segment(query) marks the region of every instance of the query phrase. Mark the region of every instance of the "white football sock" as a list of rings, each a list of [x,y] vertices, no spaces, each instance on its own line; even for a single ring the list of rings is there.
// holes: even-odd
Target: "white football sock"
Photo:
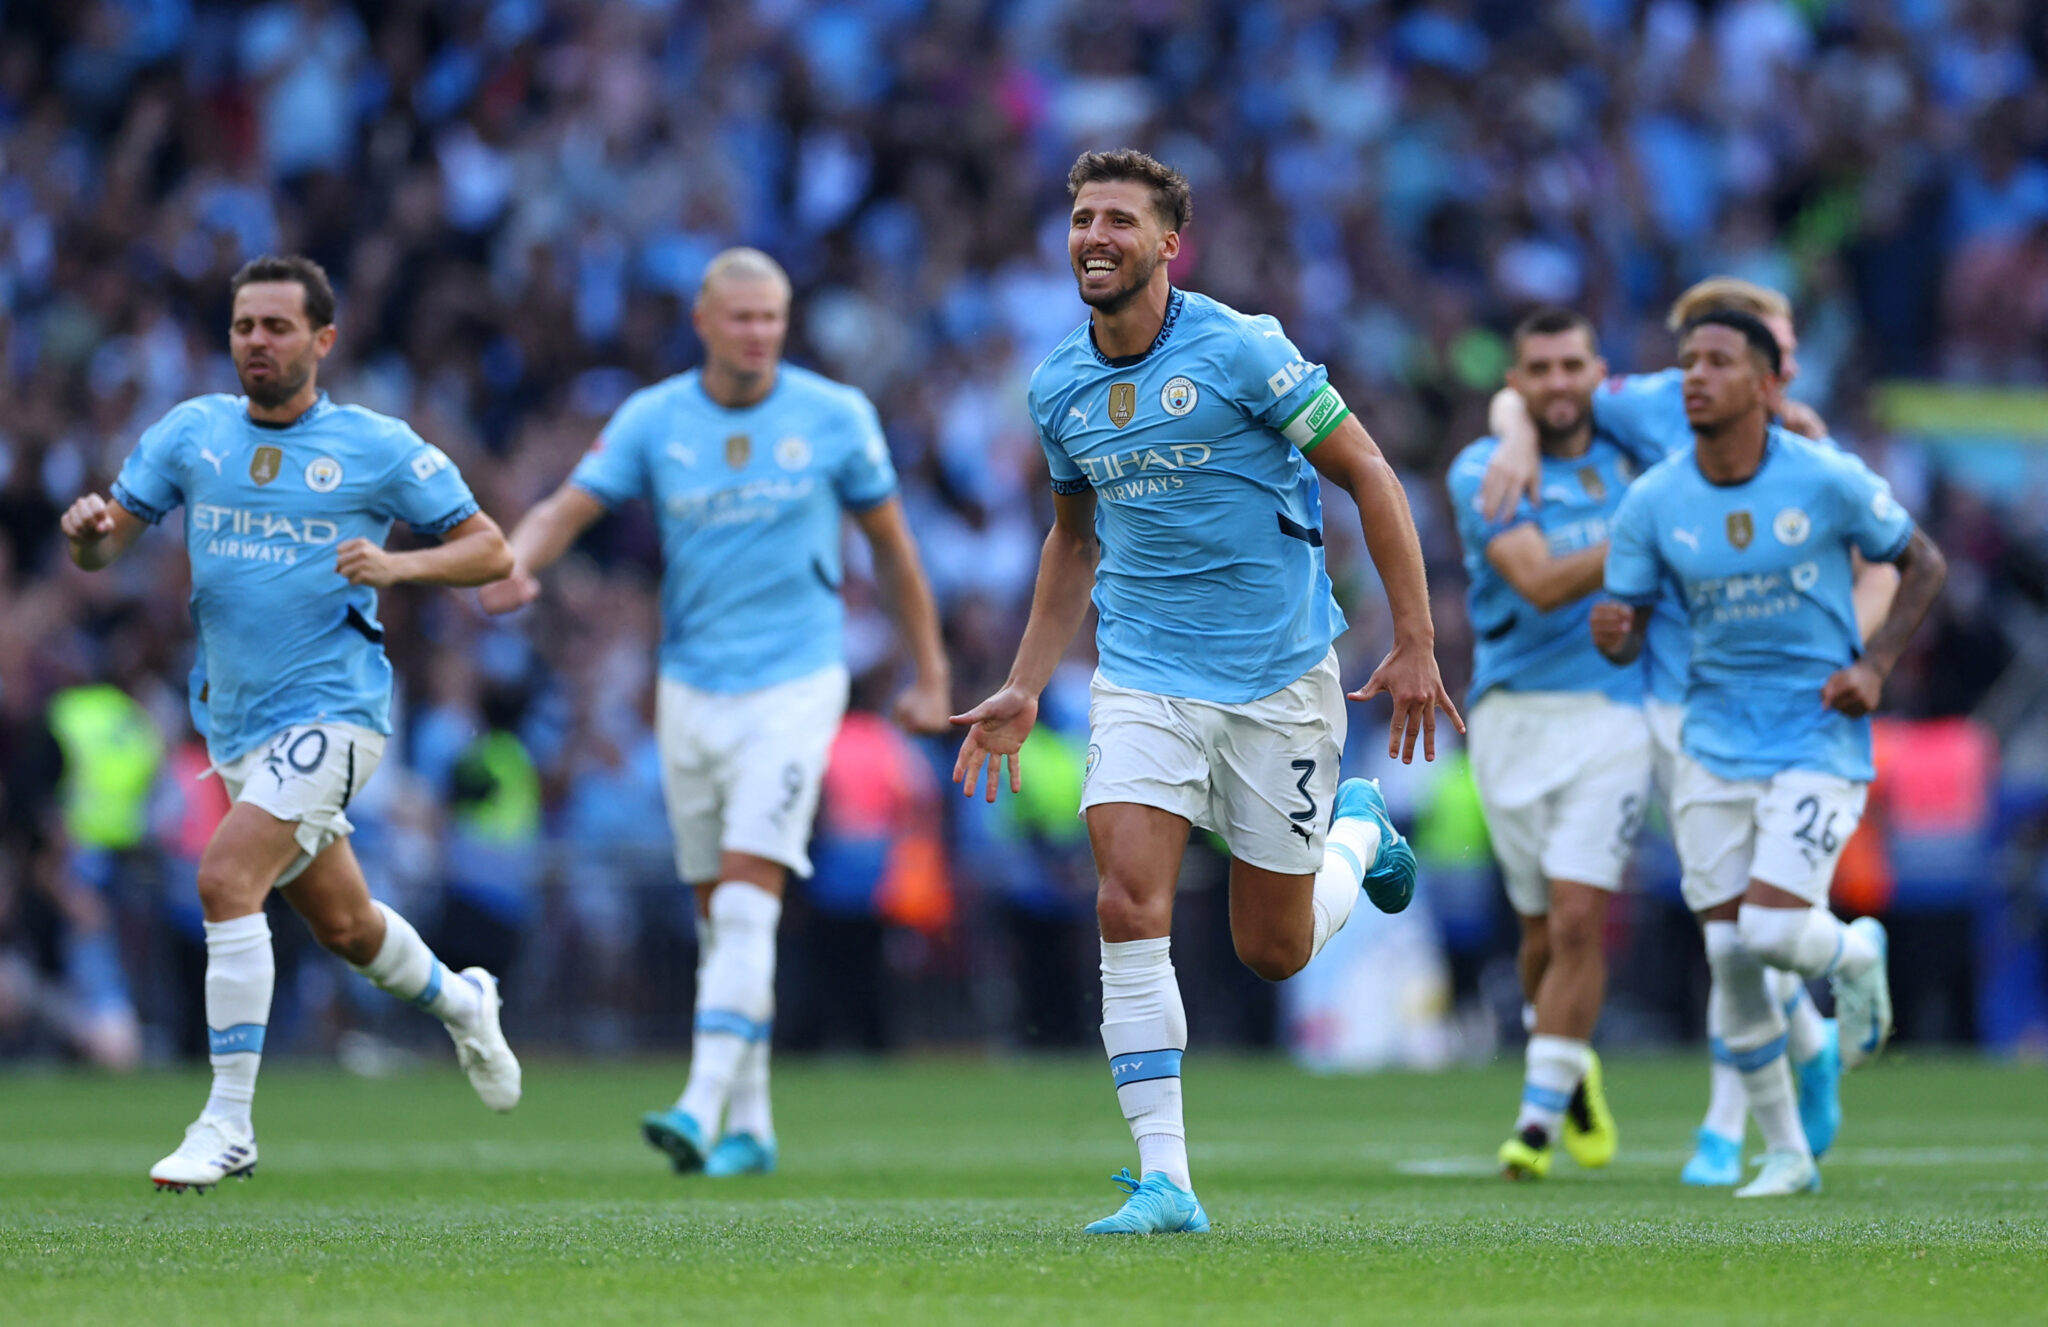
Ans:
[[[1101,943],[1103,1010],[1102,1036],[1120,1106],[1140,1151],[1140,1176],[1157,1170],[1184,1190],[1191,1188],[1183,1115],[1181,1063],[1187,1042],[1186,1018],[1170,954],[1170,938]]]
[[[1327,836],[1324,862],[1314,881],[1312,897],[1313,914],[1311,960],[1346,923],[1361,894],[1363,878],[1375,864],[1380,844],[1380,830],[1377,822],[1365,817],[1348,817],[1334,822]]]
[[[770,1098],[770,1040],[765,1036],[747,1047],[740,1060],[731,1084],[725,1132],[729,1134],[749,1134],[764,1142],[775,1137]]]
[[[1749,1106],[1768,1150],[1810,1154],[1797,1112],[1790,1069],[1785,1055],[1786,1033],[1782,1010],[1768,985],[1765,967],[1742,941],[1741,928],[1709,925],[1706,930],[1708,960],[1715,979],[1714,992],[1720,1003],[1724,1040],[1735,1067],[1740,1071]]]
[[[213,1082],[201,1117],[229,1121],[244,1131],[251,1130],[251,1109],[275,983],[275,960],[266,916],[259,912],[227,921],[204,923],[207,953],[204,994]]]
[[[1588,1041],[1548,1035],[1537,1035],[1530,1038],[1526,1051],[1525,1087],[1514,1130],[1518,1133],[1531,1126],[1540,1127],[1551,1140],[1557,1136],[1564,1112],[1590,1064],[1590,1047]]]
[[[1731,1053],[1725,1043],[1721,1004],[1714,987],[1710,985],[1707,1009],[1707,1027],[1711,1060],[1710,1099],[1702,1127],[1709,1132],[1740,1142],[1745,1136],[1748,1104],[1740,1073],[1734,1066]],[[1734,922],[1706,922],[1705,928],[1724,927],[1728,933],[1722,943],[1739,943]]]
[[[1765,965],[1789,970],[1809,979],[1832,975],[1858,976],[1878,959],[1875,947],[1824,908],[1774,908],[1745,904],[1740,908],[1739,927],[1743,944]]]
[[[1772,968],[1770,976],[1772,994],[1779,1002],[1788,1026],[1788,1053],[1794,1066],[1806,1063],[1822,1050],[1824,1037],[1824,1023],[1803,978],[1796,973]]]
[[[676,1105],[703,1128],[707,1142],[717,1134],[742,1058],[750,1045],[766,1042],[772,1026],[777,929],[782,909],[780,898],[752,884],[728,880],[711,893],[710,913],[715,939],[700,979],[689,1082]]]
[[[449,1025],[469,1026],[481,1013],[481,995],[476,986],[443,964],[412,927],[401,915],[380,901],[373,904],[385,919],[386,935],[377,955],[367,964],[354,969],[384,991],[420,1007]]]

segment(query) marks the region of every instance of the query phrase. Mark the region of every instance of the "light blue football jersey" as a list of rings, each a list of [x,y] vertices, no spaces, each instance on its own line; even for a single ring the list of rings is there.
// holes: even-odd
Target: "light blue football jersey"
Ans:
[[[896,494],[897,479],[877,414],[862,392],[786,363],[765,399],[733,410],[710,399],[695,369],[639,391],[620,406],[570,479],[608,506],[644,496],[653,506],[664,551],[662,673],[702,690],[731,694],[763,688],[843,662],[842,514],[870,509]]]
[[[1544,612],[1531,604],[1487,561],[1486,548],[1495,537],[1519,525],[1535,523],[1555,556],[1565,556],[1607,541],[1611,517],[1638,471],[1634,458],[1606,435],[1596,433],[1586,453],[1574,458],[1543,458],[1541,506],[1532,508],[1526,498],[1508,520],[1495,523],[1483,514],[1479,488],[1498,443],[1492,436],[1472,443],[1455,459],[1447,479],[1468,577],[1468,609],[1474,635],[1474,671],[1469,698],[1474,702],[1496,686],[1509,691],[1598,692],[1626,705],[1642,700],[1646,670],[1641,661],[1623,668],[1609,663],[1594,646],[1589,625],[1593,595]]]
[[[1158,694],[1238,705],[1288,687],[1322,660],[1346,624],[1325,570],[1319,478],[1302,453],[1323,441],[1349,414],[1320,366],[1308,364],[1271,316],[1247,316],[1202,295],[1173,290],[1160,333],[1145,354],[1113,360],[1098,351],[1088,322],[1067,337],[1031,376],[1029,403],[1056,492],[1095,491],[1100,558],[1092,598],[1098,613],[1098,668],[1109,683]]]
[[[480,508],[449,458],[399,420],[356,406],[335,406],[322,392],[313,407],[288,426],[266,426],[249,418],[246,399],[218,393],[185,401],[144,433],[112,488],[115,501],[152,524],[182,505],[192,577],[191,610],[198,636],[192,715],[216,762],[229,762],[285,728],[310,721],[350,722],[388,734],[391,670],[382,646],[375,589],[351,585],[335,570],[336,546],[359,536],[381,546],[396,519],[427,535],[441,536]]]
[[[1728,780],[1764,778],[1788,769],[1810,770],[1862,782],[1873,778],[1869,719],[1852,719],[1821,704],[1825,679],[1861,655],[1852,594],[1852,547],[1872,561],[1893,561],[1905,550],[1914,526],[1884,481],[1848,452],[1771,427],[1760,471],[1746,482],[1721,487],[1706,480],[1690,448],[1653,467],[1631,486],[1614,519],[1605,581],[1610,595],[1638,605],[1654,602],[1665,579],[1676,578],[1686,599],[1693,636],[1683,740],[1686,751]]]
[[[1594,393],[1593,410],[1596,427],[1631,454],[1640,470],[1646,470],[1675,452],[1690,448],[1694,439],[1683,407],[1682,370],[1671,368],[1659,372],[1613,378]],[[1645,647],[1649,697],[1675,705],[1683,701],[1687,684],[1686,667],[1691,650],[1690,627],[1684,603],[1675,584],[1670,584],[1655,605]]]

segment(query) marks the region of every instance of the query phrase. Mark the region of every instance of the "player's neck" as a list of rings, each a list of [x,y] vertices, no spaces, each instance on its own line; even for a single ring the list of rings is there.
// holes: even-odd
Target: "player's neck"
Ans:
[[[1544,458],[1561,460],[1574,459],[1585,455],[1589,450],[1593,435],[1592,423],[1588,421],[1569,431],[1553,434],[1539,430],[1539,448]]]
[[[761,374],[739,372],[708,360],[699,376],[702,389],[713,402],[726,409],[744,409],[758,404],[773,392],[779,376],[779,365]]]
[[[296,422],[315,406],[320,396],[316,381],[310,378],[308,382],[288,400],[275,406],[264,406],[250,398],[247,408],[248,417],[256,423],[272,427],[286,427]]]
[[[1713,484],[1726,486],[1744,483],[1753,477],[1761,467],[1768,442],[1768,421],[1760,414],[1751,414],[1710,430],[1695,428],[1695,454],[1697,467],[1704,478]]]
[[[1109,359],[1125,359],[1145,354],[1157,338],[1164,324],[1171,297],[1171,284],[1166,281],[1155,281],[1133,293],[1130,299],[1112,310],[1099,307],[1091,309],[1091,330],[1097,349]]]

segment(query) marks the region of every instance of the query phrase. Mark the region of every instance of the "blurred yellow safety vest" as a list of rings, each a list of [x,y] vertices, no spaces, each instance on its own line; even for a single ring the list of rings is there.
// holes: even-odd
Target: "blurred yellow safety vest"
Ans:
[[[153,719],[143,707],[115,685],[102,683],[64,689],[53,698],[48,713],[51,730],[64,754],[65,764],[59,794],[68,834],[80,845],[113,850],[137,847],[147,832],[149,794],[163,755],[163,739]]]

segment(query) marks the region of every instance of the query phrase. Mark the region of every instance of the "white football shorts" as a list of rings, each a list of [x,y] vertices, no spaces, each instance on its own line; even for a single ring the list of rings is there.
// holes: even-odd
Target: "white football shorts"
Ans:
[[[1484,816],[1512,908],[1525,917],[1549,913],[1549,881],[1562,880],[1614,891],[1619,886],[1649,796],[1652,756],[1650,729],[1641,709],[1592,692],[1511,692],[1494,689],[1481,698],[1468,715],[1467,745]]]
[[[235,760],[215,766],[233,802],[248,802],[283,821],[296,823],[294,837],[301,853],[274,883],[280,887],[293,882],[322,851],[354,831],[344,812],[352,799],[366,784],[380,762],[386,742],[385,735],[354,724],[317,722],[286,728]]]
[[[1783,889],[1818,907],[1826,904],[1837,861],[1863,815],[1869,785],[1818,772],[1790,769],[1768,779],[1726,780],[1689,756],[1681,755],[1677,774],[1675,836],[1684,871],[1683,891],[1687,906],[1697,913],[1742,896],[1752,879]]]
[[[1326,831],[1337,785],[1348,716],[1334,648],[1322,662],[1281,691],[1240,705],[1166,696],[1118,686],[1096,675],[1091,686],[1089,749],[1080,810],[1107,803],[1134,803],[1163,809],[1222,835],[1235,857],[1251,865],[1285,874],[1311,874],[1321,869]]]
[[[1652,744],[1652,764],[1655,793],[1663,805],[1667,820],[1674,820],[1676,772],[1681,751],[1684,708],[1682,704],[1646,698],[1643,708]]]
[[[759,690],[737,693],[706,692],[664,675],[657,693],[657,735],[678,875],[689,884],[716,884],[723,850],[777,861],[803,877],[811,872],[807,849],[828,757],[846,708],[850,677],[844,665],[836,665]]]

